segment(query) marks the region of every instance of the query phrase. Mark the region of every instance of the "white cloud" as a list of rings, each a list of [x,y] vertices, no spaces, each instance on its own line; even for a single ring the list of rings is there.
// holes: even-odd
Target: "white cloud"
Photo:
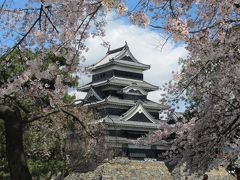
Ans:
[[[102,38],[106,41],[110,42],[111,49],[117,48],[123,46],[126,40],[132,53],[140,62],[151,65],[151,69],[144,72],[144,79],[152,84],[160,86],[172,78],[172,71],[175,71],[179,69],[178,61],[180,57],[184,57],[188,54],[183,45],[181,46],[175,46],[174,42],[168,41],[165,45],[161,51],[161,44],[163,44],[165,40],[163,39],[161,34],[151,31],[148,29],[143,29],[136,26],[131,25],[127,24],[123,21],[118,19],[118,20],[109,21],[106,27],[106,37]],[[84,62],[84,65],[90,65],[100,60],[107,53],[107,49],[100,45],[103,41],[99,38],[90,38],[87,43],[89,47],[89,50],[86,54],[86,62]],[[149,93],[148,98],[152,100],[157,101],[161,98],[159,91]],[[80,85],[83,85],[87,83],[91,80],[89,77],[83,75],[80,81]],[[80,98],[83,98],[85,94],[79,92],[75,94]]]

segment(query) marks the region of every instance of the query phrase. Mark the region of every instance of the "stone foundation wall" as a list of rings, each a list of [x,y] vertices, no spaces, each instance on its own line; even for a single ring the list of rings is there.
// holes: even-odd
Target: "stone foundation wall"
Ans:
[[[189,176],[184,172],[183,168],[176,168],[171,174],[168,169],[163,162],[156,161],[152,160],[139,161],[135,160],[131,160],[123,158],[107,161],[101,165],[97,167],[95,171],[84,173],[74,173],[65,178],[65,180],[187,180],[202,180],[202,177],[198,177],[193,175]],[[234,178],[230,175],[222,168],[208,172],[209,180],[234,180]]]
[[[220,168],[214,169],[206,173],[207,177],[208,175],[208,180],[235,180],[235,178],[226,171],[223,167],[218,167]],[[173,170],[172,173],[171,173],[174,180],[202,180],[203,178],[201,175],[199,178],[199,176],[192,174],[190,177],[186,171],[185,171],[183,166],[180,167],[178,167]]]

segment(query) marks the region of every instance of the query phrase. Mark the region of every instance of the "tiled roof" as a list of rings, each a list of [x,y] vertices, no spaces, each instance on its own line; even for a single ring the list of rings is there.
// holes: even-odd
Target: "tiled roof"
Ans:
[[[162,108],[161,105],[157,103],[147,99],[143,100],[139,100],[137,101],[135,100],[121,99],[117,97],[113,96],[108,96],[108,97],[102,100],[95,102],[87,104],[88,105],[93,105],[106,104],[110,104],[124,106],[132,106],[137,105],[135,104],[139,102],[142,103],[143,107],[150,109],[159,110],[163,109]]]
[[[139,95],[147,95],[147,92],[143,89],[137,85],[130,85],[126,87],[125,87],[118,92],[126,94]]]
[[[81,91],[88,90],[89,90],[91,86],[97,87],[102,86],[108,84],[120,86],[124,86],[125,87],[131,85],[136,85],[140,87],[145,90],[158,90],[158,86],[153,85],[145,81],[141,80],[131,79],[127,78],[117,77],[114,76],[110,78],[110,79],[97,82],[92,83],[92,82],[85,85],[77,89]]]
[[[126,43],[123,47],[108,51],[105,57],[95,64],[86,68],[89,70],[94,70],[107,65],[114,64],[136,68],[141,68],[139,69],[145,70],[150,68],[150,65],[148,65],[141,63],[138,61],[136,59],[131,53],[127,44]],[[125,57],[129,57],[127,59],[126,61]]]
[[[105,98],[105,97],[102,92],[101,92],[97,90],[93,87],[91,87],[84,99],[84,101],[88,101],[89,98],[93,96],[98,100],[100,101]]]
[[[100,120],[99,121],[103,122],[109,125],[112,125],[116,127],[120,126],[121,127],[129,127],[140,128],[156,130],[161,128],[161,124],[164,122],[157,120],[160,122],[158,123],[149,123],[145,122],[131,121],[125,121],[119,120],[120,118],[120,116],[107,116],[105,117]]]
[[[144,114],[145,116],[149,121],[150,122],[154,123],[155,125],[157,122],[157,120],[149,114],[147,110],[143,107],[142,102],[140,102],[138,101],[135,105],[126,112],[123,114],[121,116],[120,120],[125,121],[127,121],[132,118],[135,114],[140,113],[140,114]]]

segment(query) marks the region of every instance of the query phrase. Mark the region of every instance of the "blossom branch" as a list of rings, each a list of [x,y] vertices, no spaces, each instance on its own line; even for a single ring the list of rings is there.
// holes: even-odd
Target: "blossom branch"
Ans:
[[[236,106],[229,101],[214,93],[210,92],[208,93],[224,101],[235,109],[239,109],[240,107],[240,106]]]
[[[240,117],[240,114],[238,114],[230,124],[230,125],[220,134],[225,135],[230,132],[235,124],[236,124]]]
[[[26,119],[28,120],[23,121],[23,123],[28,124],[26,123],[31,123],[40,119],[47,117],[51,115],[59,112],[59,109],[56,109],[51,111],[47,113],[45,113],[39,114],[31,118]]]
[[[217,22],[216,22],[213,24],[206,27],[204,27],[198,30],[193,31],[189,31],[189,33],[193,34],[198,33],[203,31],[207,31],[205,30],[210,29],[222,24],[223,23],[227,23],[240,22],[240,19],[228,19],[230,20],[225,20],[222,22],[223,21]]]
[[[183,93],[194,81],[199,75],[206,67],[210,61],[209,59],[205,64],[199,71],[199,72],[194,75],[190,80],[184,87],[181,91],[176,97],[177,100]]]
[[[88,131],[86,126],[85,125],[77,116],[63,108],[60,108],[59,110],[72,117],[73,119],[73,120],[77,121],[88,134],[90,137],[95,138],[95,137],[92,132]]]
[[[53,23],[48,15],[45,11],[46,10],[42,10],[42,11],[45,15],[52,26],[54,30],[58,33],[59,33],[59,32],[56,27]]]
[[[19,108],[24,112],[26,113],[30,113],[30,111],[25,107],[23,106],[25,105],[23,105],[14,97],[10,95],[5,95],[5,97],[10,99],[14,101],[18,107]]]
[[[4,53],[6,54],[2,57],[5,57],[11,53],[12,51],[13,53],[13,50],[19,46],[24,40],[32,30],[38,22],[40,19],[40,15],[35,21],[31,27],[29,29],[24,35],[11,49],[8,53]]]
[[[95,10],[96,11],[94,11],[87,16],[87,18],[90,14],[90,16],[82,32],[78,43],[78,47],[77,50],[72,59],[74,59],[77,55],[80,49],[80,45],[82,40],[84,36],[84,34],[87,29],[88,28],[91,21],[94,17],[95,15],[98,11],[102,5],[101,3]],[[76,34],[79,29],[80,29],[83,24],[85,20],[84,18],[84,20],[79,27],[75,33]]]

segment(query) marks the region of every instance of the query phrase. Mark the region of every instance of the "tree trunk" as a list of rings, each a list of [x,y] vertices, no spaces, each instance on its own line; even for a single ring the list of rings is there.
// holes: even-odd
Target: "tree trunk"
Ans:
[[[16,108],[11,108],[7,106],[0,106],[0,119],[4,119],[6,138],[6,151],[9,169],[10,171],[11,180],[31,180],[32,178],[28,168],[27,165],[26,159],[24,154],[23,145],[23,137],[22,122],[21,115],[18,109]]]
[[[237,168],[236,166],[235,171],[237,179],[238,180],[240,180],[240,168]]]

